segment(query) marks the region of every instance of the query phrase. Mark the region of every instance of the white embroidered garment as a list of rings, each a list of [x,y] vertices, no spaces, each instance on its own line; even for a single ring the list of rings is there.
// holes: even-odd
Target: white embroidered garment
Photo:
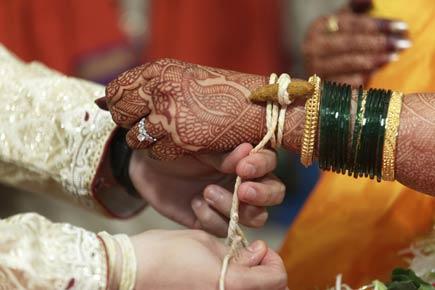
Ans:
[[[143,202],[130,196],[114,184],[106,158],[105,147],[115,126],[109,113],[101,110],[93,103],[95,99],[104,95],[104,87],[90,82],[64,76],[38,63],[27,64],[19,61],[0,44],[0,183],[33,192],[53,194],[71,199],[90,209],[103,209],[115,216],[128,217],[145,206]]]
[[[14,216],[4,220],[0,220],[0,289],[26,289],[39,290],[62,289],[97,290],[106,289],[107,277],[106,255],[103,244],[94,233],[66,224],[60,224],[52,223],[40,215],[30,213]]]

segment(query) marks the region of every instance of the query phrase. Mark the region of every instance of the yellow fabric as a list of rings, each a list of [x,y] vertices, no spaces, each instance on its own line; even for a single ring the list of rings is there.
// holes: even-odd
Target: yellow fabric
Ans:
[[[385,182],[379,183],[364,179],[356,180],[350,177],[325,173],[289,232],[281,252],[289,277],[289,288],[301,290],[308,289],[323,289],[333,285],[337,274],[342,273],[344,281],[354,287],[360,286],[375,279],[388,279],[392,269],[397,266],[406,266],[404,259],[397,254],[400,250],[406,248],[418,237],[430,231],[432,227],[435,214],[435,198],[411,190],[398,183]],[[435,2],[431,0],[416,0],[411,2],[403,0],[388,1],[378,0],[375,4],[374,16],[406,20],[410,26],[410,37],[413,42],[413,47],[401,55],[399,61],[390,64],[374,75],[369,86],[389,88],[406,92],[435,92]]]

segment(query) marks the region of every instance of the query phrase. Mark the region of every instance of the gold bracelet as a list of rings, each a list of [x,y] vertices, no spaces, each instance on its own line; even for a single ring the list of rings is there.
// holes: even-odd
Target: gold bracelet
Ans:
[[[305,104],[305,113],[306,111],[304,129],[302,141],[301,152],[301,162],[306,168],[312,164],[316,139],[316,135],[318,127],[319,112],[320,98],[320,87],[321,79],[316,75],[312,75],[308,81],[314,86],[314,91],[312,97],[307,100]]]
[[[385,132],[383,152],[382,178],[387,181],[395,181],[395,160],[398,131],[400,122],[400,116],[402,103],[403,93],[399,92],[393,92],[390,101],[388,109]]]

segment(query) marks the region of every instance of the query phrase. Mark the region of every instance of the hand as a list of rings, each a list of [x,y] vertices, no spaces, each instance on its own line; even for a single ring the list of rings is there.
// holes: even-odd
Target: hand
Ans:
[[[365,84],[371,74],[382,66],[397,59],[397,53],[410,47],[411,43],[406,36],[407,24],[401,21],[395,20],[378,19],[366,15],[356,14],[346,10],[336,14],[333,18],[329,16],[322,17],[313,22],[308,32],[302,48],[306,65],[306,69],[309,74],[317,74],[325,79],[348,83],[356,87]]]
[[[276,166],[276,154],[270,150],[266,150],[250,155],[248,154],[253,147],[249,144],[242,144],[230,153],[226,154],[215,154],[188,156],[171,161],[161,161],[150,158],[144,151],[134,151],[131,162],[130,171],[131,179],[135,187],[146,201],[157,211],[173,220],[190,228],[203,229],[209,232],[222,237],[226,236],[233,189],[236,174],[243,177],[244,181],[239,188],[238,195],[241,201],[240,208],[240,220],[241,224],[252,227],[260,227],[266,222],[268,215],[265,207],[281,203],[284,197],[285,186],[271,173]]]
[[[227,248],[211,236],[201,231],[189,230],[182,231],[151,231],[132,237],[132,242],[137,256],[138,270],[135,289],[170,290],[174,289],[183,290],[191,290],[218,289],[218,282],[222,261],[227,252]],[[241,250],[237,258],[231,261],[226,277],[226,289],[237,290],[285,290],[287,283],[285,270],[281,259],[274,251],[268,248],[264,242],[258,241],[246,249]]]
[[[200,66],[169,59],[161,59],[130,70],[122,74],[107,86],[105,100],[114,120],[118,125],[130,129],[127,135],[127,141],[130,147],[136,149],[148,148],[153,158],[165,160],[172,160],[188,154],[228,152],[243,143],[257,144],[266,133],[265,114],[265,104],[253,104],[248,98],[251,92],[266,83],[266,77]],[[297,148],[303,128],[303,107],[303,100],[288,108],[285,121],[283,141],[283,146],[288,149]],[[144,120],[144,127],[149,135],[155,138],[156,142],[152,140],[138,140],[140,120]]]

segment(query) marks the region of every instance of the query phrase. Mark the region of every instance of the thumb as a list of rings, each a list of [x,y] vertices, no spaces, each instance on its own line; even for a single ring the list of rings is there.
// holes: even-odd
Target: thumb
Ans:
[[[244,158],[249,155],[253,145],[247,143],[243,143],[238,146],[230,152],[225,154],[221,153],[195,155],[195,159],[196,158],[203,163],[208,165],[216,169],[217,171],[228,174],[232,174],[235,173],[237,164]]]
[[[256,241],[246,248],[241,250],[238,254],[235,259],[235,263],[239,265],[247,267],[251,267],[259,265],[264,258],[267,253],[268,249],[266,243],[263,241]]]
[[[266,253],[263,257],[259,265],[251,266],[248,270],[244,269],[237,273],[235,273],[229,272],[229,280],[234,279],[243,281],[244,285],[247,289],[253,289],[268,290],[272,289],[277,290],[282,290],[286,289],[287,285],[287,275],[282,261],[278,254],[271,249],[267,249]],[[238,274],[235,278],[233,274]]]

